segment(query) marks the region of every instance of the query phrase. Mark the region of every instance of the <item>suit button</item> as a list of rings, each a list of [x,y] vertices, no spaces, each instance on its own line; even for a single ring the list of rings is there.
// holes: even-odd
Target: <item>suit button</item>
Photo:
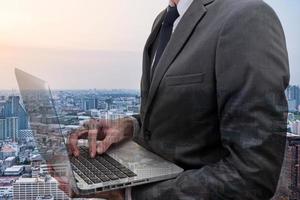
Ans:
[[[151,138],[151,132],[149,130],[145,130],[144,135],[145,135],[145,139],[148,140],[152,139]]]

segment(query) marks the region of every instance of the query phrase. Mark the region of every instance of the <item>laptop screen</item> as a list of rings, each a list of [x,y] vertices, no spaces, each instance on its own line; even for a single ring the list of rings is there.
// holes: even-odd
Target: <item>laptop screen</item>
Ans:
[[[63,136],[58,118],[52,97],[51,92],[48,87],[46,82],[40,79],[18,69],[16,69],[15,72],[22,99],[29,117],[30,127],[33,132],[36,145],[41,155],[47,163],[50,174],[60,182],[61,187],[68,188],[76,189],[76,184],[69,160],[67,147],[66,146],[66,141],[67,137]]]

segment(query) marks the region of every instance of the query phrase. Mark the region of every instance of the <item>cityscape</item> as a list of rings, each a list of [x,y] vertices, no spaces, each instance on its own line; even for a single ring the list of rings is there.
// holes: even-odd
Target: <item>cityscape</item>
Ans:
[[[37,141],[40,139],[47,143],[46,138],[33,138],[33,130],[30,129],[29,121],[33,121],[32,117],[27,114],[23,101],[18,93],[10,91],[0,91],[0,199],[16,200],[20,199],[59,200],[68,199],[70,198],[59,189],[57,181],[49,175],[48,168],[43,158],[45,156],[41,147],[38,148]],[[139,113],[140,103],[140,99],[139,92],[134,90],[98,90],[57,90],[52,92],[53,99],[58,117],[58,119],[49,117],[43,118],[47,123],[60,128],[64,136],[76,129],[80,128],[83,123],[92,118],[109,119],[116,119]],[[295,200],[300,199],[300,111],[300,86],[291,85],[287,88],[286,93],[289,111],[288,116],[288,133],[286,149],[286,154],[277,190],[273,200]]]
[[[130,90],[65,90],[63,91],[52,91],[52,94],[58,118],[51,116],[43,116],[39,119],[37,116],[28,115],[25,109],[24,103],[19,94],[14,94],[10,91],[0,91],[0,199],[38,199],[42,200],[57,199],[69,199],[67,195],[59,189],[57,181],[49,175],[48,168],[44,159],[47,151],[45,147],[52,145],[53,152],[58,148],[53,139],[45,138],[43,134],[37,138],[33,136],[33,131],[36,127],[29,127],[29,119],[32,126],[37,119],[49,124],[53,127],[58,127],[64,136],[73,130],[79,128],[83,123],[92,118],[109,119],[116,119],[135,114],[139,112],[140,98],[138,91]],[[37,129],[42,133],[42,129]],[[37,105],[39,103],[32,101]],[[43,112],[41,108],[39,111]]]

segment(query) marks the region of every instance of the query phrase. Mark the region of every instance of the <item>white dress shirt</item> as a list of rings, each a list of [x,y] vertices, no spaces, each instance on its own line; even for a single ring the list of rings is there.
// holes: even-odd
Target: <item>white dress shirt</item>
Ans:
[[[177,9],[179,14],[179,16],[175,21],[173,25],[173,33],[177,27],[183,16],[191,5],[193,1],[194,0],[180,0],[177,5]],[[133,117],[132,118],[134,122],[134,132],[136,133],[140,131],[140,129],[138,121]],[[132,200],[131,195],[131,188],[127,188],[125,194],[125,199],[128,200]],[[169,6],[173,7],[176,5],[170,0],[169,5]],[[153,60],[155,60],[155,55]]]
[[[193,0],[180,0],[177,5],[177,9],[179,14],[179,16],[175,21],[173,25],[173,32],[174,32],[177,26],[181,20],[183,16],[186,12],[190,6],[192,4]],[[171,7],[175,6],[173,2],[170,0],[169,6],[170,5]]]

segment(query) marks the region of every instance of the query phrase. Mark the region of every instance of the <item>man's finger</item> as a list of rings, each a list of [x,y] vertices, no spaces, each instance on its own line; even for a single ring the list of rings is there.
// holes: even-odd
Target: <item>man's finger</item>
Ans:
[[[88,135],[89,149],[90,155],[93,159],[94,158],[96,154],[97,146],[97,138],[98,130],[96,129],[91,129],[93,130],[89,130],[88,133]]]
[[[107,150],[114,142],[111,137],[106,137],[106,138],[98,143],[97,148],[97,152],[98,154],[102,154],[106,152]]]
[[[85,134],[86,136],[88,132],[85,130],[77,132],[71,134],[69,137],[68,146],[69,152],[75,156],[79,156],[80,151],[79,153],[78,143],[78,139],[82,138]]]

